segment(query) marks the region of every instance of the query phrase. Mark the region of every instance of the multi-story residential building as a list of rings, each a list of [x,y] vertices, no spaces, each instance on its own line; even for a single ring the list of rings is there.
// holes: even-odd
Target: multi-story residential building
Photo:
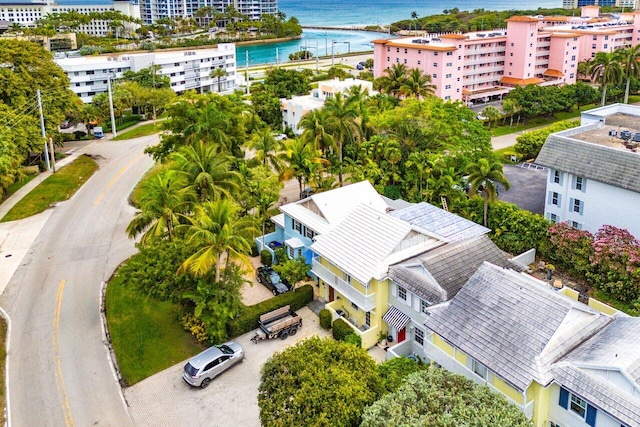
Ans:
[[[212,69],[221,68],[228,74],[220,79],[220,92],[226,92],[233,91],[235,87],[236,67],[235,44],[219,44],[217,48],[143,53],[122,53],[115,55],[109,55],[74,57],[58,57],[54,60],[67,74],[71,83],[70,89],[80,97],[84,103],[89,103],[95,95],[106,92],[109,79],[107,74],[111,73],[110,78],[117,79],[121,77],[124,72],[130,70],[136,72],[152,66],[159,66],[158,74],[169,77],[171,82],[171,87],[175,92],[180,93],[191,89],[203,92],[218,92],[218,79],[209,76]]]
[[[379,77],[394,64],[404,64],[408,69],[417,68],[431,76],[437,96],[447,100],[461,100],[466,102],[498,100],[515,87],[529,84],[556,85],[575,83],[577,76],[577,65],[580,60],[593,57],[597,51],[610,51],[640,43],[640,14],[623,14],[616,16],[600,17],[598,7],[585,7],[581,17],[514,16],[508,20],[506,29],[466,33],[432,34],[425,37],[410,37],[374,41],[374,76]]]
[[[153,24],[157,19],[164,18],[191,17],[199,8],[206,7],[211,7],[214,12],[223,13],[230,6],[240,13],[247,16],[251,20],[260,20],[263,15],[277,15],[278,11],[278,5],[277,0],[140,0],[140,8],[142,19],[145,24]]]
[[[343,80],[336,78],[332,80],[318,82],[318,88],[313,89],[310,95],[294,96],[290,99],[282,99],[282,104],[281,108],[283,117],[283,129],[291,128],[294,133],[300,135],[304,130],[298,127],[302,117],[310,111],[322,108],[326,99],[332,98],[337,93],[346,94],[352,87],[359,86],[370,95],[375,94],[372,82],[363,80],[350,78]]]
[[[586,305],[577,301],[577,292],[563,289],[567,294],[552,290],[547,284],[527,275],[485,262],[449,302],[429,307],[424,323],[425,331],[420,357],[436,363],[446,369],[463,375],[504,395],[532,419],[535,427],[570,427],[631,426],[640,425],[640,352],[638,346],[640,319],[629,317],[597,302]],[[569,298],[575,293],[576,299]]]
[[[601,6],[613,6],[620,7],[624,9],[627,8],[630,10],[634,10],[639,8],[638,0],[562,0],[562,7],[565,9],[575,9],[581,7],[590,5]]]
[[[47,0],[27,2],[9,1],[0,0],[0,20],[5,20],[26,27],[30,27],[34,26],[36,22],[50,14],[63,13],[74,11],[83,14],[89,14],[97,12],[101,12],[116,11],[133,18],[140,19],[140,10],[137,2],[129,0],[113,0],[112,3],[104,4],[95,4],[88,1],[84,4],[80,3],[72,5],[61,5],[51,0]],[[104,20],[95,20],[91,22],[92,23],[80,25],[75,31],[97,36],[103,36],[113,31],[110,21]],[[136,24],[125,24],[125,31],[131,31],[135,30]]]
[[[622,104],[616,104],[582,112],[581,126],[549,135],[535,162],[548,168],[547,193],[544,213],[546,218],[556,222],[567,222],[574,227],[595,233],[602,225],[607,224],[626,229],[635,236],[640,236],[640,224],[636,219],[640,198],[640,156],[637,151],[640,140],[640,107]]]

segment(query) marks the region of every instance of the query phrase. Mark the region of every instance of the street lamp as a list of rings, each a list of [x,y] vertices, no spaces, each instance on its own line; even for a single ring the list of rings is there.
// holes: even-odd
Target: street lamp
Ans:
[[[338,41],[332,40],[332,68],[334,65],[334,48],[335,44],[348,44],[348,53],[350,53],[350,42],[348,41]]]

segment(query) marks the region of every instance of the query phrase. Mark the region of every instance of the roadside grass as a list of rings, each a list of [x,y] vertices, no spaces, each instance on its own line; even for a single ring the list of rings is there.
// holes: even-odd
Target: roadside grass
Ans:
[[[506,147],[496,150],[494,150],[495,156],[501,159],[505,154],[514,152],[515,150],[515,145],[513,146]]]
[[[88,156],[83,155],[70,164],[61,168],[54,174],[49,177],[36,187],[16,204],[0,221],[5,222],[21,219],[37,214],[45,210],[53,203],[66,200],[72,196],[93,174],[98,168],[97,163]]]
[[[139,293],[116,274],[109,282],[106,292],[106,317],[112,344],[122,378],[126,386],[130,386],[152,375],[178,363],[202,351],[204,347],[198,345],[190,334],[184,330],[177,320],[179,313],[179,306],[170,302],[162,302]]]
[[[131,139],[151,135],[157,133],[161,131],[161,123],[157,122],[158,123],[148,123],[135,128],[125,132],[121,133],[116,137],[112,138],[112,140],[117,141]]]
[[[21,188],[35,178],[39,174],[35,173],[37,174],[32,174],[26,175],[23,179],[8,186],[2,197],[0,200],[0,204],[5,200],[15,193]]]

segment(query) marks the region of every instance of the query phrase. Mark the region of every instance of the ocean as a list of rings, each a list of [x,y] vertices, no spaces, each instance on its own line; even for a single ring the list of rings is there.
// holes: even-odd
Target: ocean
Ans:
[[[411,14],[414,10],[419,16],[424,16],[443,13],[442,10],[456,8],[471,11],[478,9],[497,10],[551,8],[561,8],[562,0],[539,0],[525,5],[509,0],[443,0],[439,1],[411,0],[279,0],[278,5],[279,10],[289,16],[296,16],[303,26],[338,26],[345,27],[363,25],[387,24],[411,18]]]

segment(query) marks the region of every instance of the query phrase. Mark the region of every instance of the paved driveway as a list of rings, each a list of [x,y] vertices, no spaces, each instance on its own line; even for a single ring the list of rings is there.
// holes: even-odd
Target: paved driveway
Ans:
[[[124,394],[129,406],[131,418],[136,426],[238,426],[247,427],[260,426],[257,398],[261,367],[274,353],[313,335],[325,337],[331,333],[320,328],[318,318],[310,309],[305,307],[297,312],[303,317],[303,326],[298,334],[285,340],[268,340],[254,344],[250,342],[253,331],[236,339],[245,349],[245,360],[218,377],[205,389],[191,388],[181,378],[183,366],[186,361],[171,367],[125,390]]]
[[[500,194],[500,199],[514,204],[521,208],[537,214],[544,214],[547,172],[546,168],[530,163],[522,163],[518,165],[504,165],[503,172],[512,186],[508,192],[501,188],[499,192]]]

